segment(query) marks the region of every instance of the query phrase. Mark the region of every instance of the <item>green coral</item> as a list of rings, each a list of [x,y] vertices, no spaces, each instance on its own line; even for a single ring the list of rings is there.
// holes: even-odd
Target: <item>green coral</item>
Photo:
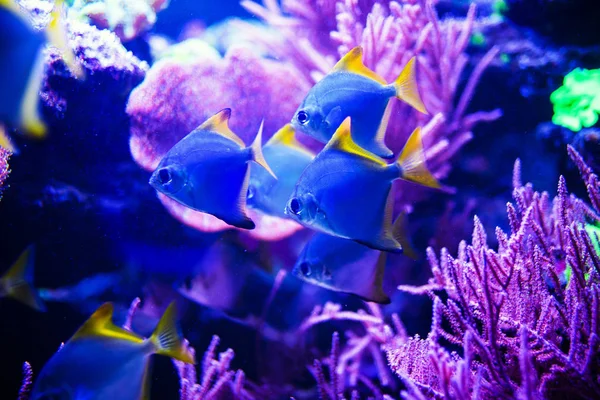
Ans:
[[[577,68],[565,76],[563,85],[551,94],[550,99],[554,106],[554,115],[552,120],[554,124],[563,126],[575,132],[579,131],[584,127],[591,127],[597,123],[600,110],[600,69],[590,70]]]

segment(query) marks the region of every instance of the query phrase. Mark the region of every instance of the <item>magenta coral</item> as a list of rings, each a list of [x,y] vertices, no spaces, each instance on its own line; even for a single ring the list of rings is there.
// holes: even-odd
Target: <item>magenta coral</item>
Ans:
[[[262,39],[277,57],[290,62],[311,86],[327,73],[338,59],[354,46],[363,46],[363,61],[389,82],[394,80],[411,57],[418,56],[418,83],[422,97],[431,116],[423,116],[404,103],[396,102],[386,139],[387,145],[394,151],[399,151],[414,128],[419,125],[424,126],[423,134],[429,165],[437,179],[446,177],[450,170],[450,160],[463,145],[471,139],[473,126],[479,122],[497,119],[502,113],[497,110],[466,115],[466,110],[481,75],[497,54],[497,48],[492,48],[475,67],[462,93],[457,92],[468,59],[465,50],[469,42],[475,16],[475,5],[471,6],[465,20],[440,20],[436,14],[434,1],[405,0],[386,3],[364,0],[313,1],[309,0],[284,0],[280,6],[273,0],[264,0],[262,5],[250,0],[244,0],[241,5],[280,31],[281,36],[262,35],[251,27],[247,28],[258,40]],[[399,190],[398,201],[405,208],[423,196],[423,190]]]
[[[451,257],[446,249],[442,249],[439,259],[430,248],[427,255],[434,275],[428,284],[419,288],[403,286],[398,288],[411,293],[427,293],[434,298],[434,315],[432,329],[427,339],[418,342],[418,351],[402,347],[389,348],[388,355],[390,366],[407,384],[406,398],[417,399],[428,397],[453,399],[476,398],[560,398],[571,395],[581,398],[597,398],[600,394],[598,304],[600,300],[600,256],[594,249],[592,238],[585,228],[587,221],[598,222],[600,190],[597,179],[573,148],[569,147],[569,154],[580,170],[588,189],[593,208],[568,193],[564,177],[559,178],[558,195],[552,201],[546,192],[535,192],[531,184],[521,185],[520,162],[515,163],[513,202],[506,205],[511,232],[507,234],[497,227],[498,250],[489,249],[483,226],[476,216],[471,245],[461,241],[457,258]],[[443,340],[463,347],[463,357],[449,354],[438,344]],[[407,360],[416,360],[427,369],[419,374],[405,367]]]
[[[2,192],[5,187],[5,184],[10,172],[8,161],[12,153],[6,149],[0,146],[0,200],[2,197]]]

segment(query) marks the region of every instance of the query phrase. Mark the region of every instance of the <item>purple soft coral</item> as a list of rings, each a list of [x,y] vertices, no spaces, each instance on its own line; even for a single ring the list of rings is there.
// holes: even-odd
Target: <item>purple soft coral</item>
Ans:
[[[6,181],[10,172],[8,160],[12,153],[6,149],[0,146],[0,199],[2,198],[2,194],[4,187]]]
[[[569,147],[569,154],[578,167],[587,186],[593,209],[575,197],[568,195],[564,177],[559,178],[558,194],[552,202],[547,192],[535,192],[531,184],[521,185],[519,161],[515,164],[513,196],[516,204],[508,203],[507,210],[511,231],[509,235],[497,228],[498,251],[488,248],[484,228],[476,217],[472,244],[460,243],[458,258],[454,259],[443,248],[439,260],[430,248],[428,254],[433,274],[429,284],[419,288],[403,286],[398,289],[413,293],[427,293],[434,298],[434,318],[430,335],[420,346],[429,349],[420,355],[400,346],[387,351],[391,367],[403,378],[409,390],[405,397],[417,399],[432,395],[441,398],[552,398],[560,398],[569,394],[587,398],[597,398],[600,394],[600,384],[597,380],[599,348],[598,304],[600,300],[600,259],[593,247],[593,236],[584,228],[587,220],[598,221],[600,192],[597,179],[573,148]],[[429,373],[418,375],[403,366],[408,358],[419,358],[421,363],[431,362]],[[463,358],[448,355],[437,342],[441,339],[464,347]]]

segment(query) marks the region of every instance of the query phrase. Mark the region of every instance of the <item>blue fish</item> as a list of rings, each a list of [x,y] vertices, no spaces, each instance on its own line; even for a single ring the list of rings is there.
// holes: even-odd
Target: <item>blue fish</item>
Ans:
[[[41,371],[34,385],[31,395],[31,400],[39,400],[51,398],[91,400],[120,400],[147,399],[149,394],[148,374],[150,362],[149,357],[153,354],[161,354],[191,364],[195,363],[194,356],[184,344],[178,332],[175,320],[176,311],[173,302],[167,309],[150,338],[145,339],[132,332],[116,326],[112,322],[113,307],[112,303],[105,303],[85,322],[73,336],[46,364]]]
[[[262,125],[251,147],[246,147],[242,140],[229,129],[228,122],[232,111],[227,108],[217,113],[177,143],[164,157],[148,182],[157,190],[191,209],[211,214],[229,224],[244,229],[253,229],[256,225],[246,214],[246,199],[250,175],[249,161],[253,161],[260,165],[276,179],[275,175],[265,160],[261,149]]]
[[[332,71],[316,84],[309,92],[297,110],[291,122],[295,129],[322,142],[327,143],[341,123],[349,116],[352,120],[352,129],[351,134],[354,141],[363,148],[381,157],[391,158],[393,153],[384,143],[385,131],[390,111],[389,100],[394,97],[401,99],[423,113],[427,112],[416,87],[415,58],[411,58],[395,82],[388,85],[385,80],[362,63],[362,47],[355,47],[344,56],[335,66]]]
[[[34,254],[34,250],[33,246],[29,246],[18,258],[14,264],[10,268],[0,279],[0,297],[11,297],[25,304],[38,311],[46,311],[45,306],[32,284],[33,280]]]
[[[252,164],[247,198],[249,207],[260,210],[266,214],[282,218],[288,218],[285,212],[285,206],[293,190],[295,185],[306,166],[314,159],[315,154],[295,139],[295,133],[291,125],[287,124],[274,135],[263,147],[263,155],[279,179],[276,179],[262,168]]]
[[[440,188],[439,184],[427,169],[421,141],[420,128],[415,129],[409,138],[397,161],[389,165],[382,159],[358,146],[351,138],[350,118],[346,118],[324,149],[303,172],[286,206],[286,214],[305,226],[335,236],[354,240],[374,249],[400,253],[402,248],[392,233],[393,197],[390,193],[392,182],[397,179],[403,179],[434,188]]]
[[[34,30],[28,17],[13,0],[0,0],[0,121],[18,127],[22,127],[26,132],[38,137],[43,137],[47,129],[38,112],[39,92],[43,76],[44,56],[43,50],[46,43],[50,43],[61,51],[63,59],[71,71],[78,77],[83,77],[83,69],[77,62],[72,50],[68,47],[66,30],[62,21],[64,13],[62,0],[57,0],[51,15],[51,20],[45,31],[45,35]]]
[[[383,304],[390,304],[390,298],[384,291],[382,286],[387,256],[386,252],[375,250],[354,241],[317,232],[313,236],[305,246],[292,271],[293,275],[306,282],[338,292],[353,294],[367,301]],[[393,236],[402,246],[405,254],[412,258],[416,256],[408,242],[403,226],[404,215],[402,213],[393,224]]]

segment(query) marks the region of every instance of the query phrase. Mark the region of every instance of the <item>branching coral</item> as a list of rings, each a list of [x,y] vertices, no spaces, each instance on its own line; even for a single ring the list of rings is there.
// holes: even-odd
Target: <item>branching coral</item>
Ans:
[[[415,126],[424,125],[423,135],[430,167],[437,178],[444,178],[450,170],[449,160],[472,136],[471,130],[477,122],[494,120],[502,114],[499,110],[465,115],[470,99],[483,72],[498,52],[494,47],[483,57],[472,73],[460,95],[458,89],[467,61],[465,50],[469,41],[475,16],[475,6],[471,7],[465,20],[440,20],[435,11],[433,1],[392,1],[387,4],[366,0],[311,1],[307,0],[283,0],[281,6],[272,0],[259,4],[250,0],[244,0],[241,5],[280,31],[282,35],[274,39],[272,35],[264,36],[255,27],[247,26],[248,31],[269,48],[276,57],[290,62],[311,86],[332,68],[336,60],[354,46],[361,45],[364,50],[364,62],[389,82],[395,79],[411,56],[418,56],[419,71],[418,82],[423,100],[431,116],[422,116],[405,104],[396,102],[386,139],[387,145],[395,151],[399,151]],[[407,207],[423,194],[418,190],[402,190],[399,201]]]
[[[388,349],[388,359],[393,370],[402,377],[408,387],[407,398],[421,399],[427,397],[454,399],[475,398],[561,398],[571,394],[583,399],[600,397],[598,304],[600,300],[600,257],[593,248],[590,233],[584,229],[587,220],[597,220],[600,212],[600,190],[597,179],[573,148],[569,147],[570,158],[577,164],[588,190],[592,208],[568,193],[564,178],[560,177],[557,196],[552,201],[546,192],[536,192],[530,184],[521,185],[519,161],[514,165],[514,203],[506,204],[511,231],[509,235],[497,227],[496,234],[499,245],[497,250],[488,249],[484,228],[476,217],[471,245],[461,242],[457,258],[451,257],[446,249],[442,249],[439,260],[430,248],[427,255],[434,275],[428,284],[419,288],[402,286],[398,289],[414,293],[428,293],[434,300],[434,317],[430,334],[426,340],[414,339],[414,348],[398,347]],[[441,339],[463,347],[463,356],[451,355],[440,347]],[[421,373],[405,367],[407,361],[430,366]]]
[[[0,146],[0,200],[2,197],[2,192],[6,181],[10,172],[8,161],[12,153],[6,149]]]

